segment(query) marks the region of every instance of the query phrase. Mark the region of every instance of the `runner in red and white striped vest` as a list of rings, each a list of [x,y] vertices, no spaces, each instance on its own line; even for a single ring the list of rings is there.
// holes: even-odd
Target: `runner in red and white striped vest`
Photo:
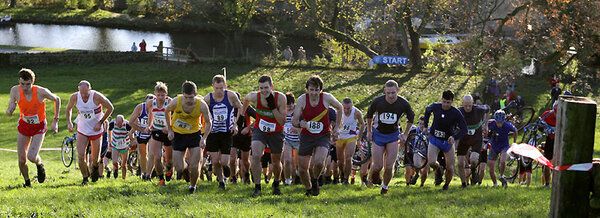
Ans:
[[[127,168],[127,164],[128,152],[132,143],[131,144],[131,139],[133,139],[133,133],[132,128],[129,124],[129,122],[124,119],[123,115],[117,115],[116,119],[111,121],[109,124],[108,130],[109,136],[108,135],[109,144],[111,151],[113,167],[114,178],[117,178],[119,165],[119,156],[121,159],[122,179],[126,179]]]
[[[167,106],[171,100],[171,98],[167,96],[168,92],[168,88],[165,83],[158,81],[156,84],[154,93],[156,98],[146,101],[146,111],[149,111],[148,122],[152,124],[148,126],[146,131],[151,131],[151,138],[148,143],[148,155],[146,171],[146,180],[150,180],[149,176],[154,168],[159,179],[158,184],[162,186],[165,185],[165,180],[169,182],[172,175],[172,153],[171,142],[167,135],[171,127],[167,125],[166,119],[170,119],[170,114],[165,113]],[[163,145],[164,145],[166,164],[167,168],[166,177],[163,175],[162,152]]]

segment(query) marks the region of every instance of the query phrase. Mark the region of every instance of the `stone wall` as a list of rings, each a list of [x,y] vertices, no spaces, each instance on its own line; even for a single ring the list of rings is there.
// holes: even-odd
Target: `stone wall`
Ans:
[[[153,52],[113,52],[85,51],[67,51],[65,52],[54,52],[32,53],[4,53],[0,54],[0,66],[27,66],[42,65],[65,64],[94,64],[117,63],[148,62],[156,62],[162,60]]]

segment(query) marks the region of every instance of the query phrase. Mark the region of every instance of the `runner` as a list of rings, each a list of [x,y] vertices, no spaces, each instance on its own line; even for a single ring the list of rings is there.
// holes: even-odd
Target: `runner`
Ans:
[[[112,113],[114,108],[111,102],[101,93],[92,89],[91,85],[88,81],[82,80],[78,87],[79,91],[71,95],[66,110],[66,116],[68,128],[71,133],[74,129],[71,121],[72,109],[74,106],[78,109],[77,124],[77,140],[76,140],[78,156],[78,162],[83,179],[82,185],[88,184],[88,177],[91,177],[92,182],[96,182],[100,176],[98,162],[100,152],[101,140],[103,133],[103,123]],[[87,160],[86,155],[88,143],[91,143],[91,162]],[[106,112],[103,114],[103,108],[106,108]],[[91,168],[91,173],[89,172]]]
[[[148,126],[148,113],[146,110],[146,101],[151,101],[156,97],[152,94],[147,94],[144,102],[137,105],[131,115],[129,121],[130,126],[135,130],[136,136],[135,140],[138,145],[138,154],[139,166],[142,173],[142,179],[149,180],[151,175],[146,174],[147,160],[147,144],[151,136],[146,130]]]
[[[47,130],[47,126],[45,106],[45,98],[53,101],[55,106],[54,117],[51,126],[53,134],[58,133],[58,123],[60,110],[61,100],[58,96],[54,94],[48,89],[40,86],[34,85],[35,79],[35,74],[31,69],[22,68],[18,74],[18,80],[19,84],[12,87],[10,91],[10,98],[6,112],[8,116],[12,116],[18,104],[20,115],[17,128],[18,132],[17,139],[18,163],[20,171],[25,181],[24,186],[29,188],[31,184],[28,172],[27,159],[37,165],[37,179],[39,183],[43,183],[46,177],[45,168],[39,153]]]
[[[262,192],[260,183],[261,169],[261,164],[260,160],[266,147],[270,148],[274,174],[273,191],[273,195],[280,195],[281,193],[279,185],[281,172],[281,155],[283,147],[283,142],[284,136],[282,132],[286,117],[286,98],[283,93],[273,90],[273,83],[270,76],[262,75],[258,81],[259,91],[255,91],[250,93],[245,97],[243,111],[248,107],[251,102],[254,104],[257,112],[252,131],[252,153],[250,166],[251,168],[253,181],[255,184],[255,189],[252,196],[259,196]]]
[[[287,108],[286,122],[284,125],[285,134],[284,159],[284,171],[285,185],[290,185],[293,179],[298,177],[298,150],[300,141],[299,136],[299,132],[300,130],[292,125],[293,116],[293,112],[295,107],[295,97],[293,93],[289,92],[287,94],[286,92]]]
[[[122,179],[126,179],[127,167],[127,162],[129,147],[135,143],[130,141],[133,137],[133,132],[129,122],[124,119],[123,115],[118,114],[115,120],[110,121],[108,129],[108,140],[110,143],[110,148],[112,152],[112,156],[113,170],[114,178],[116,179],[118,175],[119,164],[118,160],[120,155],[121,159]]]
[[[148,115],[148,126],[144,132],[151,132],[151,137],[148,142],[148,159],[145,173],[148,175],[152,175],[152,171],[154,170],[159,179],[158,185],[163,186],[165,185],[165,179],[169,181],[172,176],[172,151],[171,142],[168,138],[168,133],[171,127],[167,125],[167,119],[171,116],[165,112],[167,105],[171,102],[171,98],[167,96],[168,92],[168,87],[164,82],[157,81],[154,89],[154,94],[156,98],[147,100],[145,105],[147,112],[151,112]],[[163,153],[163,144],[167,168],[166,177],[163,171],[162,157]]]
[[[313,75],[306,81],[306,93],[299,97],[294,110],[293,123],[296,128],[302,128],[300,135],[299,158],[299,169],[300,177],[306,189],[306,196],[312,195],[315,196],[319,195],[319,186],[317,180],[324,167],[325,161],[327,157],[330,144],[330,123],[328,114],[330,105],[335,108],[337,114],[336,121],[336,127],[333,132],[333,140],[337,139],[339,132],[339,127],[342,121],[342,106],[338,100],[331,94],[323,92],[323,81],[319,76]],[[309,166],[312,165],[311,171],[312,175],[309,174]],[[299,120],[302,114],[303,119]],[[313,163],[311,165],[311,157]]]
[[[204,97],[204,101],[208,104],[212,120],[212,129],[206,140],[206,151],[210,152],[213,170],[216,174],[220,189],[225,190],[225,186],[226,178],[229,177],[231,172],[228,166],[231,148],[233,141],[232,136],[238,134],[238,128],[235,122],[239,119],[240,113],[234,116],[234,108],[239,111],[242,110],[242,105],[235,92],[227,89],[226,79],[221,75],[215,75],[212,80],[212,86],[214,91]]]
[[[440,184],[442,179],[443,167],[438,163],[437,158],[440,151],[443,152],[446,165],[445,175],[446,177],[445,183],[442,190],[447,190],[453,176],[455,160],[455,147],[457,143],[467,132],[467,126],[464,117],[458,109],[452,106],[454,99],[454,92],[447,90],[443,92],[441,103],[433,103],[426,108],[425,117],[425,125],[427,126],[431,115],[433,112],[433,122],[429,130],[430,135],[428,149],[428,166],[431,166],[435,171],[436,180],[435,185]],[[460,128],[459,132],[455,132],[456,127]]]
[[[478,177],[476,168],[479,160],[479,151],[481,150],[481,146],[483,142],[483,133],[488,131],[487,121],[489,118],[489,106],[485,105],[474,105],[473,97],[470,95],[463,96],[462,105],[459,109],[463,116],[467,125],[468,130],[466,135],[460,140],[457,149],[458,172],[462,183],[461,187],[465,188],[468,180],[465,169],[466,155],[470,147],[472,152],[469,158],[469,162],[471,167],[471,184],[473,185],[478,182],[477,179]]]
[[[557,100],[553,105],[553,109],[544,112],[541,117],[542,121],[550,126],[550,128],[546,128],[546,133],[547,135],[544,147],[543,146],[544,152],[544,156],[549,160],[553,162],[553,156],[554,146],[556,119],[556,113],[558,104]],[[542,178],[544,187],[550,187],[551,177],[551,170],[549,167],[543,166],[543,176]]]
[[[393,80],[389,80],[385,83],[384,90],[384,94],[374,99],[371,103],[366,115],[367,121],[367,140],[373,142],[372,151],[371,180],[368,184],[378,180],[380,171],[384,169],[383,181],[382,185],[381,194],[386,194],[393,175],[395,161],[397,157],[399,149],[399,143],[403,145],[414,121],[414,113],[409,102],[405,98],[398,95],[399,87],[397,82]],[[406,128],[404,133],[400,133],[399,127],[400,118],[406,114],[407,118]],[[373,118],[376,112],[375,121]]]
[[[352,156],[356,148],[356,141],[362,141],[362,134],[358,134],[364,132],[365,125],[362,113],[358,108],[354,107],[352,98],[345,98],[342,102],[344,118],[340,135],[340,139],[336,142],[337,148],[337,155],[338,163],[341,174],[342,185],[349,185],[348,178],[352,171]]]
[[[174,113],[172,119],[167,119],[167,126],[173,126],[169,129],[168,138],[173,141],[173,153],[175,169],[180,176],[185,177],[189,177],[190,183],[188,193],[192,194],[196,192],[196,186],[199,174],[199,166],[202,156],[202,151],[206,144],[206,140],[211,129],[211,117],[209,113],[208,105],[204,102],[200,96],[197,96],[197,89],[196,84],[190,81],[185,81],[182,85],[182,95],[175,97],[166,108],[165,112],[168,118],[170,113]],[[203,125],[205,129],[204,133],[201,137],[202,128],[200,124],[201,120],[201,116],[205,117]],[[188,166],[185,166],[185,160],[186,149],[189,153]]]
[[[494,188],[498,186],[496,179],[495,169],[497,157],[500,153],[500,163],[499,170],[500,176],[499,180],[501,181],[503,187],[507,188],[507,181],[504,177],[504,173],[506,160],[508,156],[507,151],[510,146],[509,143],[509,134],[513,133],[514,139],[514,143],[516,143],[518,136],[518,134],[515,128],[510,122],[506,121],[506,115],[504,111],[499,110],[494,113],[494,120],[488,125],[490,130],[493,132],[491,138],[490,136],[491,147],[489,150],[488,161],[488,165],[490,172],[490,176],[492,180]]]
[[[238,159],[240,159],[239,167],[240,171],[239,174],[242,178],[241,179],[244,183],[249,184],[250,182],[250,176],[249,172],[250,168],[250,163],[249,159],[251,144],[251,117],[256,119],[256,111],[253,107],[249,106],[245,113],[241,113],[239,118],[237,121],[237,127],[239,131],[238,135],[233,136],[233,146],[230,153],[234,155],[234,158],[230,158],[229,166],[231,170],[231,179],[233,184],[237,183],[237,175],[236,171]],[[236,117],[239,112],[237,108],[234,111]],[[235,154],[238,154],[238,148],[239,150],[239,157],[235,159]],[[240,94],[236,92],[239,100],[241,98]]]

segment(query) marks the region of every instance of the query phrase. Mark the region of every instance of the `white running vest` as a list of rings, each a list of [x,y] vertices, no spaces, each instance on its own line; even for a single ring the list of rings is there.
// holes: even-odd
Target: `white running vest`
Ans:
[[[82,134],[86,136],[94,136],[103,133],[103,127],[98,131],[94,131],[94,127],[100,120],[103,116],[102,107],[101,105],[96,105],[94,102],[94,97],[96,92],[92,90],[90,92],[89,98],[87,102],[83,102],[80,92],[77,92],[77,102],[75,106],[78,110],[78,115],[76,119],[77,125],[77,131]]]
[[[343,119],[342,128],[340,132],[340,139],[346,139],[354,137],[358,135],[358,129],[357,122],[355,118],[355,114],[356,108],[353,106],[352,110],[349,116],[347,116],[342,112],[342,113],[344,117]]]

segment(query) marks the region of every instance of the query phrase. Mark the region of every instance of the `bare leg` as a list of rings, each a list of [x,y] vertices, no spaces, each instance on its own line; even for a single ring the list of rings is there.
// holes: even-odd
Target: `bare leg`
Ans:
[[[146,167],[147,168],[147,153],[148,148],[147,144],[138,144],[138,155],[139,165],[141,169],[141,172],[147,173]],[[135,139],[134,139],[132,140],[137,140]]]
[[[89,144],[89,138],[79,133],[78,132],[77,137],[76,144],[78,156],[78,163],[80,171],[83,177],[85,178],[89,177],[88,161],[86,157],[87,157],[86,153],[88,142]]]
[[[309,155],[305,156],[299,156],[299,166],[298,164],[299,171],[299,175],[303,185],[304,185],[306,189],[310,189],[312,187],[311,182],[311,180],[309,172],[309,168],[311,160],[311,156]]]
[[[195,147],[193,148],[189,148],[190,159],[189,160],[190,183],[191,186],[195,187],[197,184],[198,179],[199,175],[199,164],[202,158],[203,151],[204,150],[199,147]]]
[[[451,146],[450,150],[444,153],[445,158],[447,167],[445,175],[446,179],[445,180],[445,186],[448,186],[450,183],[454,174],[454,168],[455,160],[454,153],[455,155],[455,150],[454,146]],[[462,170],[463,175],[464,174],[464,170]],[[464,160],[463,163],[464,165]]]
[[[29,145],[32,137],[22,135],[21,133],[18,133],[17,141],[18,161],[19,169],[25,180],[29,180],[28,170],[27,163],[28,155],[27,153],[29,149]]]
[[[121,154],[121,157],[122,179],[126,179],[127,169],[127,165],[128,153],[124,153],[126,154]]]
[[[261,171],[262,167],[261,164],[261,160],[260,160],[264,152],[265,146],[262,142],[258,141],[252,141],[251,148],[252,146],[252,157],[251,155],[252,160],[251,160],[250,164],[252,175],[253,180],[256,185],[260,185],[261,179]]]
[[[399,149],[398,143],[397,141],[395,142],[386,144],[385,148],[384,165],[383,185],[388,186],[393,176],[394,170],[394,166],[396,159],[397,158]]]

